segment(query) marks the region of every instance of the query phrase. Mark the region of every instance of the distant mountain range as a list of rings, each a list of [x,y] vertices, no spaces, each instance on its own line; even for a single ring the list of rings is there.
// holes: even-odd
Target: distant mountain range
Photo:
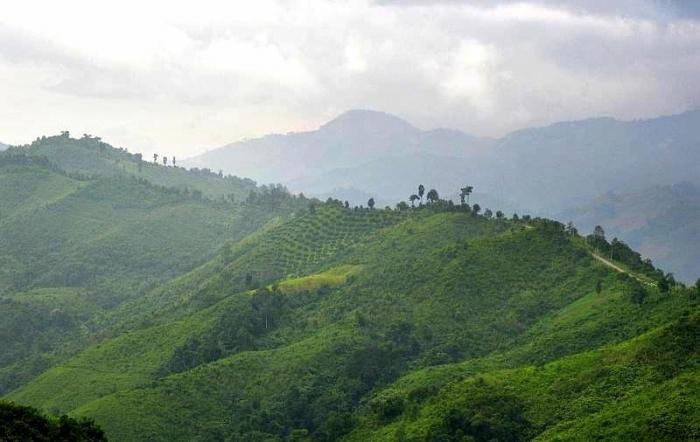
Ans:
[[[484,205],[509,211],[517,210],[549,215],[583,204],[609,191],[622,192],[639,191],[651,185],[668,185],[683,181],[698,182],[697,173],[700,167],[700,111],[692,111],[677,115],[646,120],[626,121],[604,118],[558,123],[545,127],[520,130],[499,139],[478,138],[453,129],[420,130],[398,117],[375,111],[351,110],[311,132],[272,135],[230,144],[184,162],[187,166],[207,167],[265,182],[280,181],[294,191],[317,196],[341,195],[354,204],[364,204],[368,195],[381,197],[382,203],[393,204],[408,197],[419,183],[455,198],[459,188],[466,184],[474,185],[477,192],[485,192],[474,199]]]
[[[598,224],[604,228],[609,238],[620,237],[645,256],[652,257],[656,263],[664,268],[673,270],[680,279],[691,282],[700,276],[700,250],[697,246],[700,242],[700,188],[692,183],[685,182],[670,186],[654,186],[640,192],[624,194],[609,193],[584,206],[576,209],[565,211],[557,216],[561,219],[571,219],[581,230],[589,232]]]
[[[8,145],[1,142],[0,143],[0,151],[4,151],[5,150],[9,147]]]

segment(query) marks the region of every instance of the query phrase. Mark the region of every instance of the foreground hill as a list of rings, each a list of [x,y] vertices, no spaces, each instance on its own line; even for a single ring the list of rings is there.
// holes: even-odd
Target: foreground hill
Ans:
[[[700,244],[700,188],[692,183],[686,182],[671,186],[654,186],[639,192],[622,194],[614,193],[607,193],[589,204],[562,213],[557,217],[573,220],[575,224],[585,231],[592,231],[597,224],[603,226],[609,237],[623,238],[636,250],[640,251],[644,256],[653,257],[654,262],[667,269],[672,269],[677,277],[688,282],[694,281],[700,274],[700,251],[695,245]]]
[[[665,276],[642,262],[629,248],[612,266],[592,256],[607,244],[593,244],[553,221],[490,219],[441,201],[415,210],[356,210],[331,202],[317,205],[287,221],[269,226],[242,240],[232,242],[209,263],[116,310],[114,320],[131,331],[101,341],[48,370],[7,396],[14,401],[77,416],[92,416],[115,440],[462,440],[563,439],[569,434],[622,434],[637,423],[664,422],[652,435],[657,440],[692,440],[696,434],[700,397],[697,381],[698,295],[695,288],[655,286]],[[672,414],[658,414],[661,407]]]
[[[106,441],[103,431],[94,425],[93,421],[85,420],[78,421],[66,416],[59,418],[45,416],[35,409],[28,407],[20,406],[10,403],[0,402],[0,441],[21,441],[44,442],[58,441],[67,442],[101,442]]]

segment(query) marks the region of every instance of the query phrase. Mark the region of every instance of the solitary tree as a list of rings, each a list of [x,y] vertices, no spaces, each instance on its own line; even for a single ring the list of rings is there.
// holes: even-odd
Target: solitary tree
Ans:
[[[605,242],[605,234],[604,230],[600,225],[596,225],[593,232],[593,239],[595,244],[596,250],[596,252],[598,252],[601,244]]]
[[[141,153],[136,153],[134,156],[136,160],[139,172],[143,171],[142,170],[142,167],[143,157]]]
[[[369,198],[367,204],[371,211],[374,208],[375,202],[374,198]]]
[[[474,215],[478,215],[481,209],[480,205],[478,204],[474,204],[472,208],[472,211]]]
[[[163,165],[166,166],[167,166],[167,157],[165,156],[162,157]]]
[[[496,214],[496,218],[499,219],[500,219],[504,218],[504,214],[501,210],[497,210]]]
[[[620,242],[616,236],[611,242],[610,247],[610,259],[612,260],[614,256],[613,254],[616,244],[617,246]]]
[[[350,202],[346,200],[344,203],[344,206],[347,210],[350,206],[349,203]]]
[[[437,201],[439,200],[439,196],[437,191],[435,189],[431,189],[428,193],[426,197],[427,200],[432,203]]]
[[[420,184],[418,187],[418,195],[422,204],[422,199],[425,192],[425,188],[423,184]]]
[[[173,167],[176,167],[176,158],[174,155],[172,158],[172,163]]]
[[[658,285],[659,290],[663,293],[667,293],[670,289],[672,287],[676,285],[676,281],[674,276],[673,273],[669,273],[665,275],[659,280]]]
[[[488,219],[492,218],[493,214],[493,213],[490,208],[489,210],[487,207],[484,212],[484,216]]]
[[[469,197],[473,190],[473,186],[464,186],[466,187],[460,189],[460,194],[461,204],[464,205],[465,203],[465,196],[467,205],[469,202]]]
[[[155,153],[153,154],[154,162],[155,163],[156,163],[157,165],[158,155],[159,154]]]
[[[409,199],[411,203],[411,207],[414,208],[415,208],[415,201],[418,200],[419,200],[419,196],[415,194],[411,194],[413,195],[410,195]]]

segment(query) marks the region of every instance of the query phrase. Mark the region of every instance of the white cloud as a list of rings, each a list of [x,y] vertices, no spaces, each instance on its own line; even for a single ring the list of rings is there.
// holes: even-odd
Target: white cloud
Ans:
[[[70,1],[65,2],[27,1],[4,5],[0,26],[0,139],[14,143],[25,142],[36,136],[65,129],[100,134],[109,141],[143,151],[169,151],[181,157],[241,138],[276,131],[308,129],[351,107],[374,108],[396,113],[423,127],[444,125],[490,136],[531,124],[605,114],[628,118],[683,111],[700,104],[700,84],[694,79],[700,67],[700,24],[690,16],[669,14],[648,0],[626,0],[611,8],[608,2],[563,3],[552,1],[512,2],[420,2],[412,7],[361,1],[280,1],[232,2],[202,0],[197,3],[123,0],[118,2]]]

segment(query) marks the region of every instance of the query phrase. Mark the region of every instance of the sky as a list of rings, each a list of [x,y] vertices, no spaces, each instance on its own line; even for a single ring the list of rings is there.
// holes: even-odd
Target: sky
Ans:
[[[87,132],[128,150],[184,158],[234,141],[274,133],[311,130],[347,110],[357,108],[379,110],[398,115],[420,128],[451,127],[480,136],[500,136],[516,129],[558,121],[603,116],[631,119],[678,113],[700,107],[700,2],[678,0],[466,1],[451,0],[225,1],[21,1],[0,0],[0,142],[20,144],[68,129],[75,137]]]

